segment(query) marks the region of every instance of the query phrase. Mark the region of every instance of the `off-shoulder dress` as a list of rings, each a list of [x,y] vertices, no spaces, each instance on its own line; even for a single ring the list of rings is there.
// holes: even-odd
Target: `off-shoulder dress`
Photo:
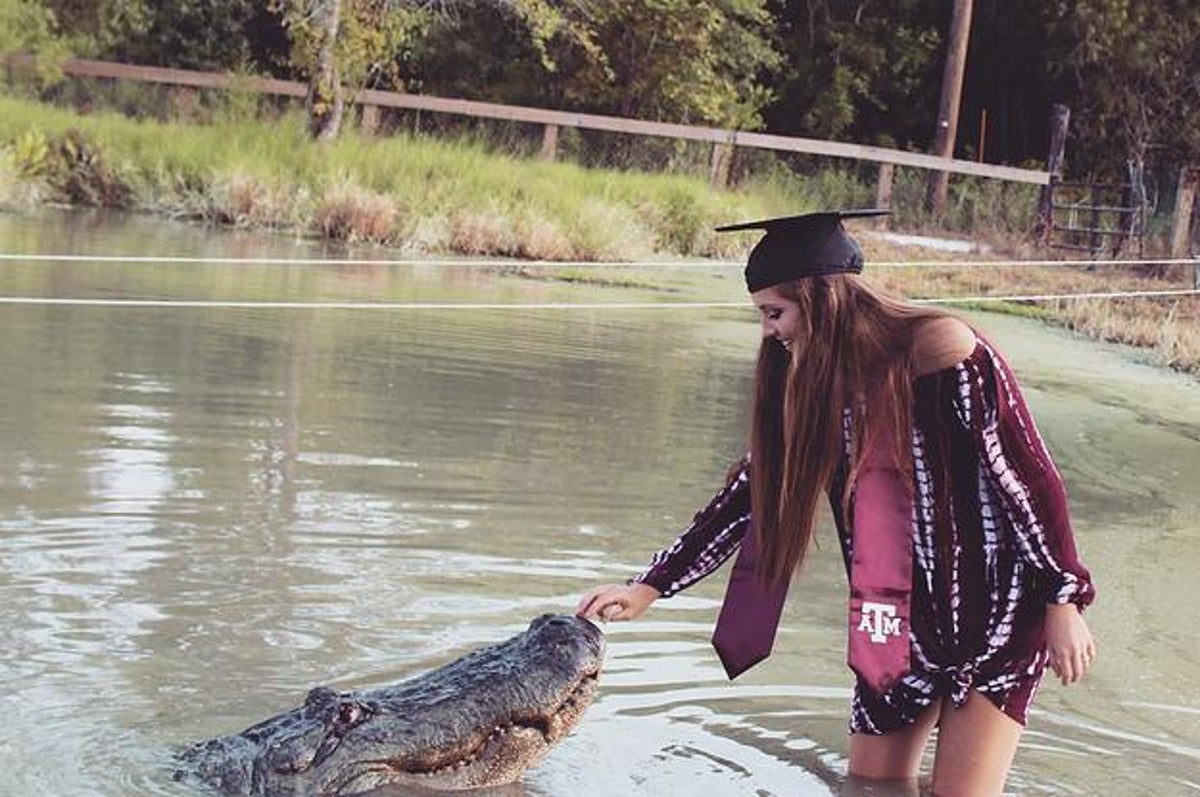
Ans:
[[[880,695],[857,678],[850,719],[850,731],[877,735],[905,726],[942,695],[961,706],[974,689],[1022,725],[1048,662],[1043,625],[1047,604],[1074,603],[1083,609],[1096,596],[1091,577],[1077,555],[1063,482],[1031,417],[1016,380],[1006,362],[990,343],[978,337],[973,352],[959,364],[915,379],[912,442],[913,482],[910,672]],[[649,567],[633,580],[651,585],[665,596],[676,594],[713,572],[738,549],[751,521],[749,463],[744,464],[674,543],[654,556]],[[838,499],[830,501],[847,570],[852,562],[852,535]],[[848,450],[837,472],[848,472]],[[842,495],[836,479],[829,495]]]

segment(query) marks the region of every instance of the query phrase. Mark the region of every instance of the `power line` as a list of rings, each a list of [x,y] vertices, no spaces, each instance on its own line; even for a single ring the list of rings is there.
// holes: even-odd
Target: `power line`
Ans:
[[[750,301],[704,302],[506,302],[490,303],[468,302],[359,302],[311,301],[307,302],[198,300],[73,298],[21,296],[0,296],[0,305],[77,306],[147,308],[260,309],[383,310],[636,310],[701,309],[746,309],[754,306]],[[993,295],[912,299],[916,304],[971,304],[995,302],[1037,302],[1094,299],[1174,298],[1200,295],[1200,288],[1155,291],[1095,292],[1064,294]]]
[[[175,265],[180,264],[203,265],[277,265],[300,266],[385,266],[492,267],[547,267],[551,268],[634,267],[720,267],[741,265],[734,261],[556,261],[552,260],[528,261],[505,259],[460,258],[346,259],[269,257],[255,258],[221,257],[89,255],[0,253],[0,261],[50,262],[67,263],[80,262]]]
[[[1200,295],[1200,289],[1179,289],[1178,290],[1091,292],[1068,294],[1044,294],[997,296],[955,297],[944,297],[909,300],[918,303],[938,304],[945,303],[960,303],[1042,301],[1097,299],[1146,298],[1164,298]]]
[[[278,301],[169,300],[145,299],[100,299],[41,297],[0,297],[0,304],[23,305],[89,306],[148,308],[176,307],[218,309],[323,309],[346,310],[533,310],[628,309],[745,308],[752,306],[749,302],[654,302],[605,303],[549,302],[535,303],[513,302],[490,303],[464,302],[349,302],[323,301],[296,302]]]
[[[91,255],[0,253],[0,261],[9,262],[161,264],[166,265],[188,264],[205,265],[363,266],[525,268],[741,268],[744,261],[715,260],[637,261],[576,261],[556,260],[522,261],[509,259],[437,258],[369,259],[362,258],[346,259],[273,257],[253,258],[226,257]],[[1200,264],[1200,258],[1144,258],[1116,260],[1080,260],[1076,259],[1038,260],[982,260],[976,259],[938,260],[871,261],[867,268],[942,267],[1081,267],[1193,265]]]

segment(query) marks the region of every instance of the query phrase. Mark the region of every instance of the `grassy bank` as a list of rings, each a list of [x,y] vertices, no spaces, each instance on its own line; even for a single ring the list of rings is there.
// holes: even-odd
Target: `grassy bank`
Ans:
[[[368,242],[420,251],[567,260],[631,259],[658,255],[731,256],[731,242],[710,232],[713,225],[726,220],[769,213],[784,203],[784,198],[710,191],[703,181],[677,176],[593,171],[566,163],[524,160],[486,151],[482,145],[411,137],[365,138],[351,132],[332,143],[319,145],[307,140],[300,117],[286,116],[276,122],[236,121],[201,126],[133,120],[114,114],[79,115],[63,109],[0,96],[0,143],[4,148],[0,201],[9,205],[49,201],[111,206],[240,227],[268,228],[355,242]]]
[[[968,266],[873,268],[871,278],[890,291],[915,298],[1039,295],[1056,296],[1076,294],[1174,290],[1191,287],[1191,267],[1175,266],[1158,275],[1143,274],[1128,266],[1050,266],[990,265],[985,260]],[[1100,298],[1011,303],[982,302],[961,304],[966,308],[1019,314],[1066,327],[1091,338],[1144,348],[1155,363],[1193,374],[1200,374],[1200,295],[1175,298]],[[872,247],[877,261],[913,260],[911,253],[899,253],[885,244]]]
[[[700,177],[596,169],[506,155],[477,142],[440,140],[410,135],[369,138],[350,132],[334,143],[317,145],[306,138],[302,118],[287,115],[272,121],[239,118],[199,125],[132,119],[111,112],[82,115],[66,109],[0,95],[0,207],[19,208],[52,203],[114,207],[225,226],[270,229],[417,252],[577,261],[654,259],[684,257],[742,258],[748,236],[716,236],[710,230],[723,222],[828,207],[865,206],[871,201],[871,189],[848,173],[829,170],[805,179],[767,169],[738,191],[715,191]],[[1183,269],[1153,276],[1122,268],[948,266],[944,268],[877,269],[874,277],[894,292],[916,297],[1158,290],[1191,286]],[[1175,300],[1076,300],[1007,307],[1101,338],[1150,348],[1162,364],[1200,374],[1200,300],[1192,297]],[[1027,192],[1015,196],[995,182],[956,190],[953,211],[1007,257],[1021,253],[1021,221],[1033,205]],[[928,251],[896,248],[864,234],[869,256],[875,261],[930,260]],[[900,207],[919,206],[920,180],[899,180],[893,202]],[[921,223],[911,211],[899,218]]]

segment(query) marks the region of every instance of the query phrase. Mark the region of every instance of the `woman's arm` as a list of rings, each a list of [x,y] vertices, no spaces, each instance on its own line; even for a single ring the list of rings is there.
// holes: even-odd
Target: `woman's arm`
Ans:
[[[1064,685],[1078,681],[1090,667],[1096,655],[1096,643],[1080,611],[1096,597],[1090,573],[1079,560],[1070,523],[1066,488],[1034,423],[1017,382],[1006,362],[986,341],[980,340],[976,351],[956,369],[958,384],[956,409],[977,440],[981,464],[994,492],[999,496],[1016,535],[1019,555],[1037,571],[1038,598],[1047,603],[1044,628],[1049,665]]]
[[[582,616],[616,620],[635,619],[658,597],[668,597],[692,585],[714,571],[738,549],[749,525],[750,517],[750,490],[748,474],[748,460],[743,459],[732,470],[725,486],[693,520],[676,541],[653,557],[648,568],[623,585],[613,584],[598,586],[587,592],[578,603],[576,613]]]
[[[748,460],[744,459],[733,469],[725,486],[704,509],[695,515],[691,523],[674,543],[656,554],[646,570],[634,577],[633,581],[653,587],[664,597],[668,597],[690,586],[716,570],[738,549],[750,522],[750,492]]]
[[[979,349],[956,369],[958,380],[957,411],[976,439],[985,476],[1001,501],[1017,537],[1018,554],[1038,572],[1040,597],[1048,604],[1072,603],[1081,609],[1093,601],[1095,593],[1090,574],[1079,559],[1070,522],[1066,488],[1033,421],[1014,375],[998,353],[985,341],[980,341]]]

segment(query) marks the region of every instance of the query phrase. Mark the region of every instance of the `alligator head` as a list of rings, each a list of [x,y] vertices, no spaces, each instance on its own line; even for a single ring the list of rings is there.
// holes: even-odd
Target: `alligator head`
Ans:
[[[179,779],[196,779],[226,794],[267,795],[353,795],[393,784],[441,791],[500,785],[514,781],[575,727],[595,696],[605,646],[602,634],[592,623],[577,617],[545,615],[534,620],[526,631],[502,643],[473,652],[441,668],[393,686],[344,694],[322,686],[310,691],[304,705],[269,719],[240,733],[198,743],[180,755]]]

